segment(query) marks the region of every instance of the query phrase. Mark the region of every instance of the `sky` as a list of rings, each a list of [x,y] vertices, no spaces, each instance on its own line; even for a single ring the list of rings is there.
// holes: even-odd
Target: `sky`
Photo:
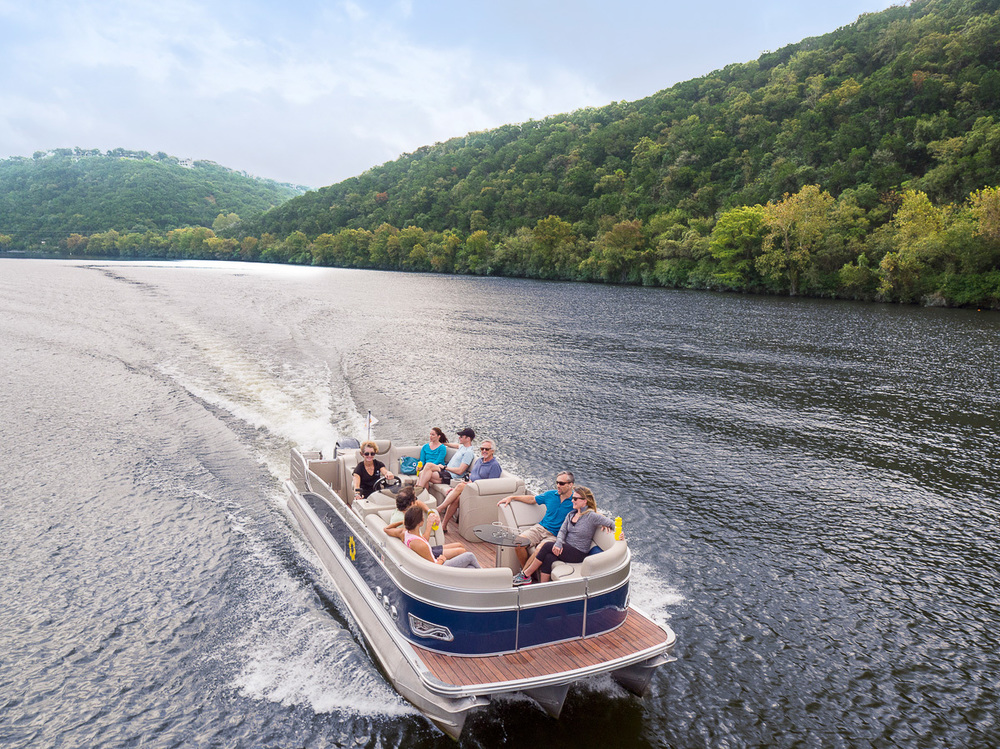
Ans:
[[[210,161],[258,176],[310,187],[330,185],[427,145],[471,132],[623,100],[638,100],[672,85],[854,22],[859,15],[906,3],[902,0],[769,0],[617,0],[282,0],[0,0],[0,159],[60,148],[141,150]]]

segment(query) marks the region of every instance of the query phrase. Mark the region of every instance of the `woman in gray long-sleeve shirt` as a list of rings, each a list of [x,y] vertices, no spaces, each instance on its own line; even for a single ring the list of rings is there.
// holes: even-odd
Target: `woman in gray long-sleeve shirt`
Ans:
[[[541,582],[550,582],[552,563],[560,560],[569,563],[581,562],[589,553],[594,534],[599,527],[614,528],[614,521],[596,512],[596,502],[590,488],[577,486],[572,496],[573,510],[565,519],[555,541],[544,542],[539,548],[534,558],[528,561],[522,572],[515,576],[513,581],[515,585],[523,585],[532,583],[532,574],[538,569]]]

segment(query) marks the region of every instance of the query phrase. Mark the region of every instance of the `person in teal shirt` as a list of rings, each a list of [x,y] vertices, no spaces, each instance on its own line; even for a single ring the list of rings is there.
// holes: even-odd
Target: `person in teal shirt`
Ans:
[[[445,461],[447,453],[447,438],[441,429],[437,427],[433,427],[430,431],[430,442],[422,446],[419,454],[418,461],[424,465],[431,464],[443,465]]]
[[[475,454],[471,446],[472,441],[475,437],[475,431],[467,427],[458,431],[459,446],[445,467],[435,462],[425,462],[416,481],[416,488],[421,489],[432,483],[449,485],[453,479],[466,476],[474,462]],[[456,447],[447,443],[445,447]]]

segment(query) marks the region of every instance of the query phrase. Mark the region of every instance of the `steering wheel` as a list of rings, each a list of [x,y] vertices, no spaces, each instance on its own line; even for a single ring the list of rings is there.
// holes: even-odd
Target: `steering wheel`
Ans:
[[[378,491],[387,490],[394,494],[401,488],[402,482],[400,478],[396,476],[390,481],[385,476],[381,476],[374,482],[374,491]]]

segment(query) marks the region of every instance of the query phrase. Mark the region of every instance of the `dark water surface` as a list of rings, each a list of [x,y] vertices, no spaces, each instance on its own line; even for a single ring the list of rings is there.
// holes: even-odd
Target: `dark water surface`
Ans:
[[[368,408],[380,419],[376,436],[417,442],[435,424],[450,435],[466,424],[497,440],[500,461],[541,490],[567,465],[626,524],[635,557],[633,602],[678,632],[677,662],[661,669],[641,702],[604,679],[574,688],[558,723],[518,699],[497,704],[470,721],[461,744],[472,747],[1000,746],[1000,598],[998,370],[1000,315],[984,313],[579,285],[234,264],[2,260],[0,264],[0,482],[0,746],[7,747],[376,747],[452,745],[389,687],[287,510],[281,486],[291,445],[331,450],[338,436],[356,434]]]

